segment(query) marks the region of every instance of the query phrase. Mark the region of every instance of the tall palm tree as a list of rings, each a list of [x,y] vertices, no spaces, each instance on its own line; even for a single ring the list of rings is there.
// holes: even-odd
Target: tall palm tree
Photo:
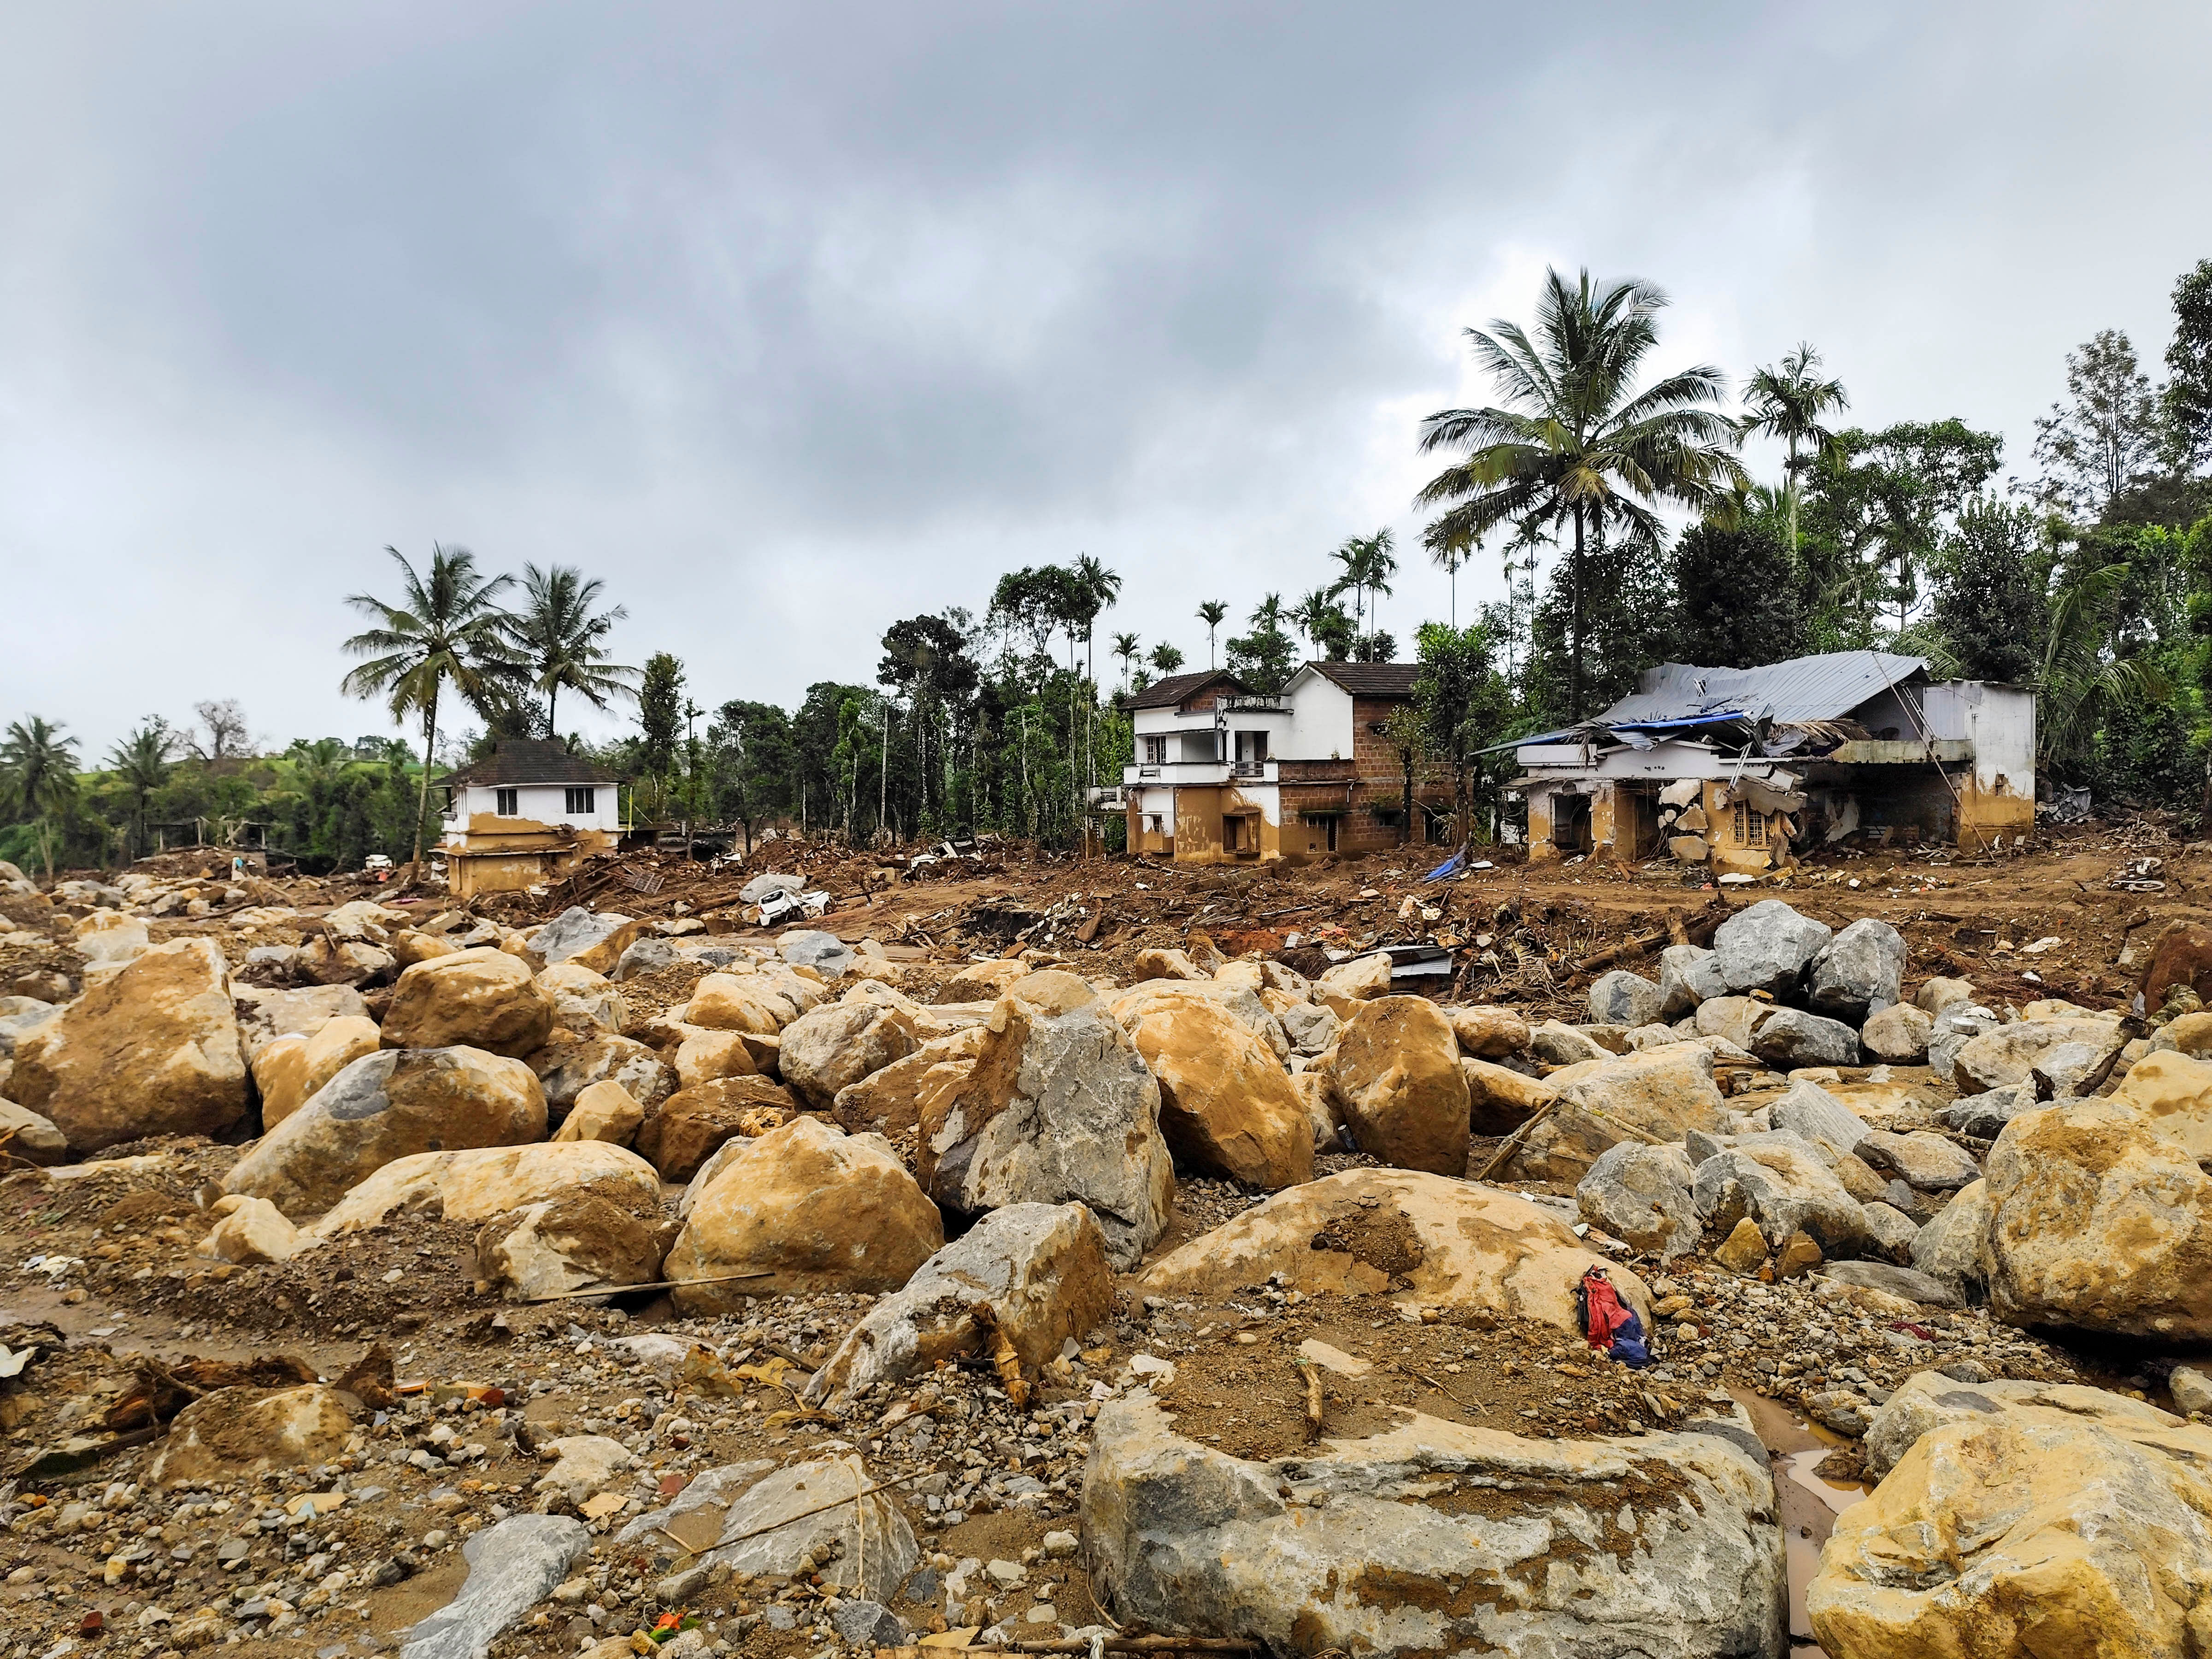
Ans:
[[[1170,643],[1163,641],[1154,647],[1147,659],[1152,667],[1163,676],[1173,674],[1182,666],[1185,659],[1180,650]]]
[[[1123,690],[1127,691],[1132,664],[1140,653],[1139,635],[1133,632],[1116,633],[1113,638],[1113,653],[1121,659],[1123,666]]]
[[[161,715],[152,715],[110,749],[107,763],[126,789],[131,802],[132,846],[137,853],[143,854],[149,798],[167,782],[177,739]]]
[[[1079,599],[1079,617],[1085,649],[1086,675],[1096,682],[1091,651],[1096,618],[1099,613],[1114,604],[1122,586],[1122,578],[1091,555],[1080,555],[1073,565],[1073,586]]]
[[[1331,555],[1343,568],[1333,592],[1340,593],[1350,589],[1355,595],[1355,626],[1363,633],[1371,627],[1372,617],[1368,607],[1373,596],[1392,594],[1389,579],[1397,570],[1394,533],[1387,526],[1367,537],[1350,537]]]
[[[1445,509],[1425,531],[1426,545],[1478,544],[1499,526],[1548,526],[1555,537],[1571,523],[1571,632],[1570,699],[1572,719],[1583,717],[1585,558],[1589,540],[1617,529],[1627,544],[1656,554],[1664,532],[1654,507],[1667,502],[1699,511],[1716,491],[1741,476],[1735,423],[1711,408],[1725,395],[1721,371],[1702,365],[1665,376],[1640,392],[1634,389],[1640,366],[1658,343],[1654,315],[1668,299],[1655,285],[1631,279],[1601,288],[1584,270],[1574,284],[1551,270],[1538,301],[1534,341],[1516,324],[1497,319],[1488,331],[1466,330],[1476,359],[1501,389],[1500,405],[1438,411],[1421,422],[1421,451],[1464,447],[1468,453],[1425,485],[1416,502]]]
[[[1279,632],[1285,616],[1279,592],[1268,592],[1249,615],[1249,621],[1255,629],[1262,633]]]
[[[1307,639],[1316,659],[1325,653],[1324,641],[1343,613],[1330,590],[1323,587],[1312,590],[1297,602],[1288,613],[1288,619]]]
[[[9,800],[19,818],[41,823],[50,820],[76,797],[77,739],[62,735],[66,726],[34,714],[9,724],[0,744],[0,799]],[[42,834],[40,837],[46,877],[51,880],[53,872],[52,836]]]
[[[1214,649],[1216,629],[1229,614],[1229,608],[1224,601],[1206,601],[1197,608],[1196,616],[1207,625],[1209,642],[1209,669],[1214,667]]]
[[[602,579],[586,579],[576,568],[557,565],[544,568],[526,563],[523,604],[513,615],[508,629],[514,650],[530,667],[532,688],[546,696],[546,731],[557,737],[557,696],[562,690],[570,690],[602,711],[617,696],[635,696],[640,670],[611,662],[602,642],[628,611],[621,605],[595,614],[592,608],[605,588]]]
[[[1788,449],[1784,471],[1788,529],[1793,556],[1798,550],[1797,512],[1802,469],[1837,448],[1836,434],[1819,423],[1821,416],[1832,410],[1848,408],[1848,397],[1839,380],[1822,380],[1814,373],[1823,360],[1809,343],[1802,342],[1775,367],[1757,368],[1744,389],[1746,412],[1738,423],[1745,435],[1766,435],[1783,439]],[[1801,446],[1810,447],[1801,459]]]
[[[441,693],[448,684],[479,713],[496,707],[502,691],[526,676],[528,669],[511,653],[512,620],[495,601],[514,581],[512,576],[482,577],[470,552],[434,544],[427,573],[420,574],[394,547],[385,549],[402,572],[402,603],[393,605],[364,592],[348,597],[346,604],[379,623],[343,642],[349,654],[371,659],[345,675],[341,690],[362,699],[382,697],[396,722],[419,716],[424,736],[424,767],[419,793],[412,863],[419,868]]]

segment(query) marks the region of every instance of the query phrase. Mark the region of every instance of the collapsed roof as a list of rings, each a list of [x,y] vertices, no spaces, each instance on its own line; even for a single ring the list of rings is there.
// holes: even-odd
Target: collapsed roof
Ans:
[[[1668,735],[1721,738],[1732,727],[1740,741],[1757,742],[1770,753],[1797,749],[1814,732],[1838,740],[1864,734],[1850,729],[1850,716],[1870,701],[1903,683],[1928,680],[1928,661],[1917,657],[1861,650],[1813,655],[1743,669],[1668,663],[1640,672],[1638,689],[1596,716],[1572,726],[1516,738],[1498,748],[1550,744],[1602,735],[1633,747],[1646,748]]]

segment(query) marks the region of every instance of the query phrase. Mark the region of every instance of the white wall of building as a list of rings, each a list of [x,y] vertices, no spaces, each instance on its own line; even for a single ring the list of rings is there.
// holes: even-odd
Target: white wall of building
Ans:
[[[1995,793],[2002,787],[2014,794],[2026,795],[2032,792],[2037,738],[2035,696],[2031,691],[1978,681],[1936,683],[1926,689],[1923,709],[1930,738],[1965,738],[1973,742],[1975,780],[1984,792]]]
[[[516,799],[511,817],[544,824],[567,824],[580,829],[615,832],[621,828],[617,786],[610,782],[587,786],[530,784],[512,787]],[[452,829],[464,829],[474,817],[498,815],[498,789],[492,786],[471,784],[453,788],[453,807],[444,822]],[[592,793],[592,811],[571,812],[567,804],[569,789],[587,787]]]
[[[1284,758],[1307,761],[1351,760],[1354,755],[1353,704],[1352,696],[1328,677],[1312,670],[1302,670],[1289,686],[1291,705],[1290,728],[1279,751]]]

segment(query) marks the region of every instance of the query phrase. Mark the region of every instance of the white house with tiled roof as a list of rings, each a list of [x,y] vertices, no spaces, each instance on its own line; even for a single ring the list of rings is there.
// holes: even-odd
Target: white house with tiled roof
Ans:
[[[1313,662],[1298,668],[1278,694],[1259,694],[1224,669],[1184,674],[1156,682],[1125,698],[1134,727],[1135,758],[1125,768],[1118,801],[1127,816],[1129,849],[1185,862],[1301,861],[1333,852],[1353,853],[1428,842],[1449,793],[1428,781],[1416,781],[1413,825],[1404,827],[1404,779],[1398,756],[1382,739],[1382,726],[1394,709],[1410,703],[1419,665]]]
[[[490,754],[436,781],[447,793],[440,848],[448,860],[448,889],[458,897],[481,891],[520,890],[568,872],[586,853],[611,849],[626,828],[619,781],[609,770],[570,753],[557,740],[501,739]]]

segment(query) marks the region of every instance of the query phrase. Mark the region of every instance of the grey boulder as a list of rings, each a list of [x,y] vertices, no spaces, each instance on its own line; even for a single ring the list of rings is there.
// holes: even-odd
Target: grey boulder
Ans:
[[[755,1577],[817,1571],[823,1584],[872,1600],[888,1601],[919,1560],[918,1547],[908,1522],[888,1495],[866,1492],[874,1484],[857,1454],[795,1463],[765,1475],[732,1502],[724,1516],[720,1541],[704,1557],[705,1563]]]
[[[1672,945],[1662,951],[1660,961],[1661,1018],[1672,1021],[1690,1013],[1705,1000],[1728,994],[1729,988],[1717,951],[1692,945]]]
[[[1590,988],[1588,1000],[1591,1023],[1634,1028],[1652,1023],[1658,1018],[1662,1002],[1662,988],[1648,979],[1626,969],[1616,969],[1602,975]]]
[[[1796,1008],[1784,1007],[1759,1022],[1749,1047],[1759,1059],[1781,1070],[1856,1065],[1860,1056],[1858,1033],[1851,1024]]]
[[[493,1641],[566,1580],[574,1565],[590,1551],[591,1535],[584,1523],[572,1517],[536,1514],[510,1516],[463,1544],[463,1554],[470,1570],[456,1599],[412,1626],[400,1659],[484,1659]]]
[[[1754,903],[1729,917],[1716,932],[1713,942],[1723,978],[1731,991],[1765,990],[1778,996],[1798,989],[1812,961],[1831,940],[1832,930],[1820,922],[1801,915],[1783,901],[1769,899]]]
[[[1635,1438],[1529,1440],[1407,1413],[1397,1427],[1369,1438],[1329,1440],[1268,1462],[1242,1460],[1176,1433],[1160,1404],[1142,1390],[1102,1407],[1083,1491],[1083,1531],[1094,1592],[1119,1623],[1258,1639],[1272,1652],[1484,1653],[1695,1659],[1783,1651],[1786,1589],[1784,1551],[1767,1461],[1741,1412]]]
[[[1856,1150],[1861,1158],[1878,1171],[1893,1175],[1919,1192],[1940,1192],[1960,1190],[1981,1178],[1980,1168],[1968,1153],[1942,1136],[1922,1130],[1903,1134],[1869,1129]]]
[[[1878,1062],[1901,1065],[1917,1064],[1926,1058],[1934,1029],[1934,1020],[1920,1009],[1908,1004],[1898,1004],[1875,1012],[1865,1020],[1861,1034],[1862,1045],[1870,1058]]]
[[[1788,1134],[1771,1134],[1747,1138],[1698,1165],[1692,1194],[1704,1227],[1723,1237],[1747,1214],[1771,1246],[1778,1246],[1794,1232],[1807,1232],[1829,1259],[1855,1255],[1866,1244],[1867,1229],[1861,1208],[1813,1146]]]
[[[1809,1080],[1798,1080],[1769,1108],[1769,1120],[1773,1130],[1794,1133],[1825,1150],[1834,1161],[1854,1152],[1869,1132],[1869,1125],[1840,1100]]]
[[[680,960],[680,952],[673,941],[664,937],[648,936],[635,939],[624,949],[614,966],[611,977],[617,982],[624,982],[671,967]]]
[[[846,974],[856,958],[854,951],[832,933],[818,929],[786,931],[778,939],[778,951],[783,960],[795,966],[809,967],[822,974],[825,980],[834,981]]]
[[[1681,1145],[1651,1146],[1625,1140],[1601,1153],[1576,1189],[1583,1219],[1640,1250],[1668,1260],[1696,1249],[1701,1231],[1690,1190],[1696,1174]]]
[[[1882,1261],[1861,1260],[1828,1262],[1817,1270],[1820,1276],[1835,1283],[1881,1291],[1935,1308],[1956,1309],[1963,1305],[1962,1298],[1954,1290],[1933,1276],[1911,1268]]]
[[[1872,1014],[1899,1003],[1908,947],[1903,936],[1891,924],[1865,917],[1844,927],[1812,962],[1807,998],[1815,1010],[1858,1024]]]
[[[579,906],[572,907],[539,929],[532,939],[530,949],[547,966],[556,965],[599,945],[631,921],[632,918],[613,912],[595,913]]]

